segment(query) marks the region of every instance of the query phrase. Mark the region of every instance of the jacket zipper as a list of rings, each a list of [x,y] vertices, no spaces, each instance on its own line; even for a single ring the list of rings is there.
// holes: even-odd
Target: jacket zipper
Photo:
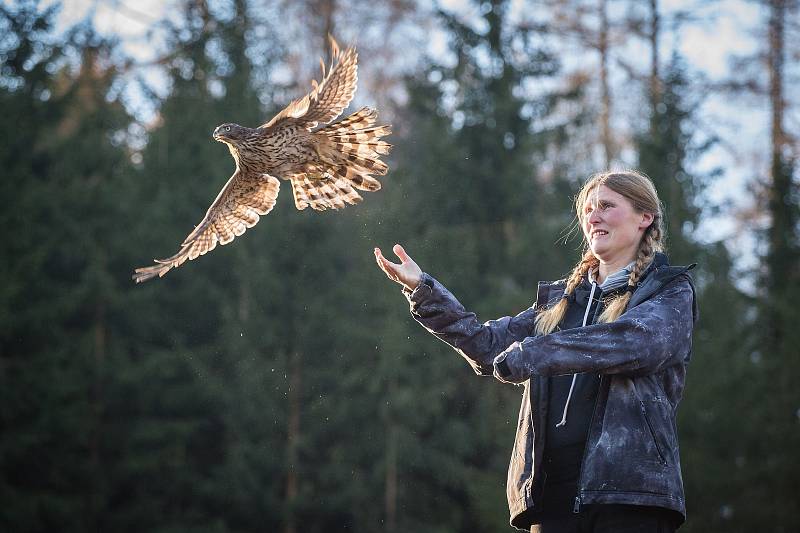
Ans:
[[[588,449],[589,438],[593,424],[595,420],[597,412],[597,407],[599,400],[599,396],[602,389],[603,383],[606,376],[600,373],[600,382],[598,386],[598,393],[595,399],[589,430],[584,447],[584,451],[579,470],[578,483],[578,494],[576,495],[573,507],[573,513],[579,513],[582,504],[581,499],[581,493],[583,469],[584,462],[585,462]],[[603,295],[602,288],[599,297],[598,295],[597,305],[593,314],[591,324],[596,323],[597,317],[601,307],[601,299]],[[588,306],[592,304],[591,299],[588,304]]]
[[[598,393],[596,397],[589,429],[584,447],[584,450],[579,471],[578,482],[578,493],[575,498],[573,509],[573,513],[579,513],[581,505],[582,505],[581,494],[583,483],[583,468],[588,451],[588,446],[592,428],[594,424],[597,413],[597,407],[599,402],[599,398],[602,390],[604,382],[607,376],[601,373],[600,378],[600,382],[598,386]]]

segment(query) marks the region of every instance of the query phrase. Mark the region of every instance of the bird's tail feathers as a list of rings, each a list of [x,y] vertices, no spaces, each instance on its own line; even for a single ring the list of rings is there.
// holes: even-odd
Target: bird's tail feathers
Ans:
[[[340,179],[344,179],[357,189],[364,191],[373,192],[381,189],[381,184],[378,180],[372,177],[367,173],[351,165],[343,165],[329,171],[332,175]]]
[[[362,198],[354,188],[355,183],[341,175],[337,173],[326,173],[322,176],[312,179],[306,174],[295,175],[291,179],[296,208],[302,210],[309,206],[315,210],[338,209],[361,202]]]
[[[379,138],[391,134],[391,125],[374,126],[377,116],[377,112],[374,108],[365,107],[340,121],[326,126],[318,130],[317,133],[322,133],[332,141],[339,143],[345,143],[367,145],[376,152],[384,155],[389,153],[391,145]]]
[[[381,156],[389,153],[393,146],[380,138],[391,133],[391,125],[373,126],[378,113],[372,108],[363,108],[340,122],[324,128],[317,132],[324,134],[328,142],[322,144],[324,153],[323,158],[333,169],[328,171],[333,174],[338,174],[349,180],[354,180],[356,174],[369,178],[368,174],[385,175],[388,170],[386,163],[380,160]],[[355,179],[357,189],[360,182],[370,180],[363,180]],[[376,190],[371,187],[362,190]],[[346,167],[347,173],[341,168]]]
[[[325,126],[316,131],[324,133],[328,135],[333,135],[339,133],[349,133],[356,130],[368,128],[374,124],[377,118],[377,110],[369,107],[365,107],[337,122]]]
[[[336,123],[324,126],[313,133],[321,137],[319,145],[321,163],[315,168],[291,178],[294,192],[296,207],[302,210],[309,206],[314,210],[339,209],[346,205],[359,203],[362,199],[357,191],[378,191],[382,184],[372,175],[381,176],[387,173],[388,165],[379,159],[390,152],[392,146],[381,138],[391,133],[391,125],[375,126],[377,112],[374,108],[365,107]]]

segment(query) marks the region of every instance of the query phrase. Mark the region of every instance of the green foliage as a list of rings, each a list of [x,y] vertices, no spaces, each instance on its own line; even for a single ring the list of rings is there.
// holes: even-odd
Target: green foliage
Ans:
[[[651,101],[649,129],[638,136],[639,166],[653,181],[665,206],[665,218],[666,240],[671,259],[677,264],[684,264],[696,261],[700,246],[693,237],[699,222],[702,194],[713,174],[706,176],[692,174],[689,169],[696,160],[711,147],[710,142],[698,147],[694,128],[696,109],[700,103],[693,102],[694,97],[689,91],[689,82],[683,60],[678,56],[674,56],[665,74],[658,94],[649,96]]]
[[[796,374],[789,354],[769,353],[763,339],[764,327],[759,327],[753,298],[746,296],[733,284],[738,274],[734,269],[734,261],[723,244],[696,237],[702,217],[711,207],[701,203],[703,190],[717,174],[694,175],[687,170],[695,159],[710,147],[710,143],[697,144],[694,132],[697,105],[689,91],[686,69],[680,57],[674,57],[665,74],[660,94],[651,96],[652,107],[649,129],[638,138],[641,168],[651,176],[662,195],[666,208],[667,240],[670,256],[680,263],[698,262],[695,273],[701,317],[695,332],[695,355],[689,369],[686,397],[679,413],[686,488],[690,509],[686,531],[752,531],[770,523],[786,527],[794,521],[792,509],[795,462],[784,453],[797,447],[798,433],[791,424],[791,394],[783,377]],[[792,291],[790,284],[782,290]]]
[[[580,91],[527,96],[525,84],[550,81],[558,75],[558,56],[538,40],[534,29],[513,27],[507,0],[478,3],[478,26],[441,11],[455,65],[429,64],[405,80],[409,101],[395,114],[389,174],[382,179],[383,190],[340,212],[298,212],[286,182],[275,210],[236,241],[140,287],[130,281],[131,268],[173,253],[234,170],[228,150],[209,135],[215,126],[228,120],[255,127],[279,108],[257,81],[269,79],[281,63],[284,45],[266,24],[253,66],[250,7],[242,0],[209,10],[204,2],[180,2],[180,23],[169,28],[164,66],[171,86],[139,152],[133,153],[135,122],[115,96],[123,75],[115,66],[116,47],[82,24],[58,40],[51,29],[55,8],[41,10],[35,1],[0,7],[0,110],[7,122],[0,151],[3,174],[2,248],[0,303],[0,492],[0,529],[12,531],[281,531],[293,524],[297,531],[500,531],[507,527],[504,482],[521,390],[476,377],[461,359],[413,323],[401,294],[374,265],[372,248],[401,242],[415,259],[485,319],[518,312],[533,303],[537,280],[562,277],[578,257],[578,243],[568,235],[577,163],[568,143],[569,133],[588,119],[584,112],[567,121],[548,120],[560,104],[581,101]],[[696,262],[702,314],[680,424],[690,517],[687,531],[755,530],[771,516],[790,525],[797,435],[787,352],[763,354],[754,335],[754,302],[731,284],[737,273],[724,245],[695,238],[708,208],[698,200],[714,175],[694,175],[688,169],[706,147],[694,145],[692,91],[684,68],[677,59],[668,70],[647,127],[636,140],[641,166],[653,179],[665,200],[673,262]]]

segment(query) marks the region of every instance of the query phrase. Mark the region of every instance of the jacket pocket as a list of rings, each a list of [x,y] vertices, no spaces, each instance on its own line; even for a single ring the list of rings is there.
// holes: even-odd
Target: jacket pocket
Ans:
[[[657,432],[656,432],[647,409],[644,401],[640,401],[641,411],[649,431],[656,450],[658,454],[661,463],[667,466],[667,461],[661,444],[660,443]]]

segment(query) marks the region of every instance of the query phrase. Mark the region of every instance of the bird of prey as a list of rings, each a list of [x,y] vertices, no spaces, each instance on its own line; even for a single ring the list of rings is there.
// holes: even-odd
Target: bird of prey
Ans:
[[[321,82],[312,81],[312,90],[305,96],[293,101],[268,122],[254,129],[232,123],[222,124],[214,130],[212,138],[227,145],[236,164],[235,171],[218,195],[202,220],[183,242],[176,254],[164,259],[155,259],[155,265],[135,269],[132,277],[137,283],[163,276],[169,271],[214,249],[217,244],[225,245],[257,223],[260,216],[269,213],[275,205],[280,186],[279,179],[291,181],[296,209],[310,207],[315,210],[338,209],[363,200],[358,191],[377,191],[382,185],[373,175],[385,175],[388,167],[379,157],[389,153],[391,145],[380,138],[391,133],[391,125],[375,126],[377,110],[365,107],[337,122],[333,122],[349,104],[356,90],[357,80],[357,54],[354,46],[342,51],[331,36],[331,65],[327,72],[323,61]]]

